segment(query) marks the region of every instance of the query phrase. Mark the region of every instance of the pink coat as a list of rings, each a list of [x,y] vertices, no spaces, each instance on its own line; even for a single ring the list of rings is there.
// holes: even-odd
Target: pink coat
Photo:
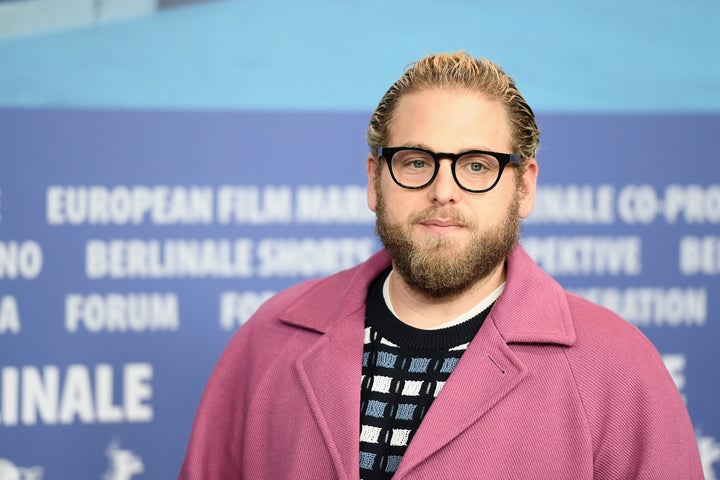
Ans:
[[[694,480],[703,478],[695,437],[686,408],[654,347],[636,328],[607,310],[565,291],[517,247],[508,259],[508,279],[506,288],[422,422],[399,467],[394,479],[543,479],[603,479]],[[233,337],[212,373],[197,414],[179,479],[208,480],[231,479],[359,479],[360,388],[366,291],[371,280],[390,263],[383,251],[361,265],[325,279],[309,281],[286,290],[268,301]]]

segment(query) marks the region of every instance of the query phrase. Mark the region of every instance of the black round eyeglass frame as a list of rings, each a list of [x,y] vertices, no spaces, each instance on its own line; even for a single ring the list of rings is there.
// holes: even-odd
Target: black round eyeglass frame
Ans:
[[[385,159],[393,181],[400,187],[408,189],[421,189],[426,187],[434,181],[438,173],[441,159],[449,159],[452,161],[451,166],[451,170],[454,180],[459,187],[464,190],[473,193],[482,193],[490,191],[498,184],[504,170],[508,164],[521,165],[520,159],[518,155],[481,150],[471,150],[458,153],[435,152],[419,147],[380,147],[379,152],[379,156]],[[487,188],[478,190],[468,188],[461,184],[456,174],[456,165],[459,158],[470,154],[477,154],[490,155],[497,159],[499,164],[498,175],[494,182]],[[412,151],[417,151],[426,153],[434,159],[434,172],[430,179],[424,184],[417,186],[409,186],[401,183],[395,176],[392,165],[392,157],[400,151]]]

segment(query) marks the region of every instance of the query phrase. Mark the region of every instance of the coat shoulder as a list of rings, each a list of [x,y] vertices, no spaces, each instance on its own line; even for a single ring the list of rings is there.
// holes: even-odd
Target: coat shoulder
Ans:
[[[576,343],[564,351],[584,408],[592,439],[596,470],[607,478],[700,478],[698,453],[691,422],[680,393],[667,370],[659,353],[647,337],[635,326],[609,310],[568,292],[567,297],[577,337]]]
[[[572,293],[567,293],[566,296],[577,338],[575,345],[566,351],[566,356],[579,381],[587,381],[590,385],[594,382],[601,384],[604,389],[623,389],[626,381],[636,386],[651,385],[658,380],[662,383],[672,383],[658,351],[648,338],[635,326],[608,309]]]

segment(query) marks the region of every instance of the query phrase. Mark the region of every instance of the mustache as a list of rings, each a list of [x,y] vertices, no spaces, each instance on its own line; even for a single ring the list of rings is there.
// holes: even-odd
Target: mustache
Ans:
[[[425,222],[425,221],[433,219],[441,219],[450,220],[464,227],[475,227],[475,222],[467,218],[462,214],[453,208],[432,206],[410,215],[408,221],[411,225]]]

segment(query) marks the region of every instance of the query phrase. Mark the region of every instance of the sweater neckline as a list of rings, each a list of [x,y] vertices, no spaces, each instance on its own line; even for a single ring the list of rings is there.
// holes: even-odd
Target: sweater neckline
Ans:
[[[469,343],[478,331],[492,307],[492,303],[480,312],[464,322],[444,328],[428,330],[413,327],[403,322],[391,312],[386,303],[382,291],[385,280],[392,269],[388,268],[381,273],[370,285],[367,298],[366,326],[375,330],[388,341],[396,345],[409,348],[424,350],[446,350]]]

